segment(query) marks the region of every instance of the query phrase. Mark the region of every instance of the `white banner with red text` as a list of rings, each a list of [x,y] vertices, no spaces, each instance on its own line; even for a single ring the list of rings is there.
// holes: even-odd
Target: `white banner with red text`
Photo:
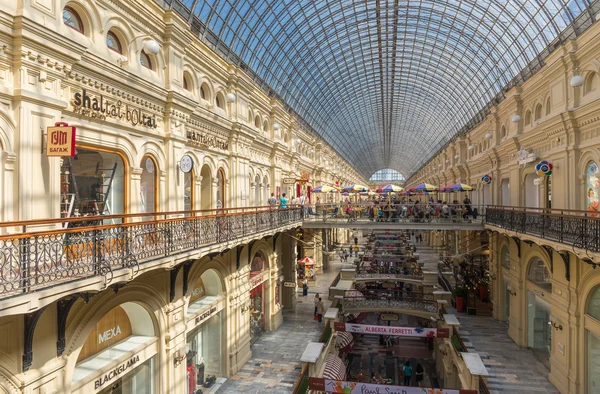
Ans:
[[[370,325],[349,323],[335,322],[334,325],[336,331],[344,331],[353,333],[398,336],[423,337],[436,338],[449,338],[449,329],[443,328],[432,328],[410,327],[404,327],[381,325]]]
[[[309,380],[309,390],[322,391],[330,393],[357,394],[434,394],[477,394],[477,390],[472,390],[431,388],[427,388],[404,386],[397,386],[345,381],[340,381],[310,377]]]

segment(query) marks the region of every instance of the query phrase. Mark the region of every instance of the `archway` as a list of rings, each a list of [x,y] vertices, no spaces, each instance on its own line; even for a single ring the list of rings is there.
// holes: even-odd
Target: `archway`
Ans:
[[[260,177],[258,174],[255,176],[254,183],[255,183],[254,198],[253,204],[254,206],[258,206],[262,205],[261,202],[261,195],[260,191],[261,185]]]
[[[257,251],[253,256],[250,262],[249,283],[250,281],[250,306],[249,311],[251,344],[254,344],[262,335],[266,330],[268,322],[265,320],[269,317],[268,284],[269,277],[268,272],[268,261],[262,251]]]
[[[502,247],[500,255],[500,262],[504,270],[502,270],[503,274],[502,276],[503,280],[502,292],[501,296],[502,296],[503,307],[502,314],[502,320],[508,321],[510,317],[510,292],[509,279],[505,276],[504,272],[510,271],[510,254],[508,246],[506,245]]]
[[[98,320],[85,341],[79,352],[71,381],[71,392],[79,394],[96,393],[105,394],[117,392],[124,394],[153,394],[157,392],[158,344],[154,318],[146,309],[136,302],[126,302],[112,308]]]
[[[550,319],[551,308],[548,299],[552,292],[551,275],[549,270],[545,262],[540,257],[534,256],[529,261],[527,268],[527,336],[527,344],[542,361],[547,361],[550,357],[552,334],[552,328],[549,323]]]
[[[226,202],[225,189],[226,179],[224,171],[222,168],[219,168],[217,172],[217,177],[216,200],[216,208],[219,209],[226,208]]]
[[[140,180],[140,213],[154,212],[158,212],[158,200],[157,196],[158,186],[158,179],[157,175],[158,171],[155,159],[149,155],[145,155],[142,159],[141,164],[142,172]]]
[[[215,269],[210,268],[205,270],[195,282],[191,285],[188,293],[189,298],[186,316],[187,325],[190,331],[187,335],[187,354],[186,358],[187,368],[187,394],[194,394],[199,387],[204,383],[209,375],[222,376],[226,373],[225,363],[226,359],[223,355],[228,353],[224,349],[227,345],[225,331],[225,318],[224,314],[226,293],[221,273]]]
[[[600,386],[600,286],[596,286],[589,294],[586,301],[584,322],[585,330],[585,334],[584,338],[585,344],[585,381],[586,393],[593,394],[597,393]]]
[[[264,176],[262,184],[263,198],[263,199],[260,205],[265,205],[266,207],[269,196],[268,180],[267,176]]]
[[[525,188],[524,189],[524,207],[539,208],[539,187],[535,184],[535,180],[539,177],[534,173],[529,173],[531,174],[526,175],[524,183]]]
[[[212,172],[210,166],[206,164],[202,166],[200,175],[202,179],[201,184],[201,210],[208,210],[212,208]]]

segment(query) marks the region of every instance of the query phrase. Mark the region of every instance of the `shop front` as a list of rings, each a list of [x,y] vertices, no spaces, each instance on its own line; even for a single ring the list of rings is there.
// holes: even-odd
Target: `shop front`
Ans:
[[[217,378],[224,374],[223,359],[222,354],[227,354],[223,347],[224,308],[225,302],[220,277],[216,271],[208,270],[195,282],[192,288],[187,313],[187,351],[186,355],[187,387],[186,394],[209,393],[214,385]]]
[[[550,324],[550,315],[551,309],[549,301],[549,297],[552,292],[551,278],[549,270],[543,261],[539,257],[534,257],[529,263],[527,287],[527,311],[528,333],[528,345],[541,360],[546,360],[550,357],[552,336],[552,328]]]
[[[266,329],[266,301],[266,282],[268,278],[268,272],[265,268],[265,262],[264,257],[261,252],[257,252],[254,257],[251,264],[250,279],[250,305],[249,309],[250,329],[251,345],[255,343],[262,335]]]
[[[126,394],[153,394],[158,392],[156,379],[159,366],[158,355],[158,339],[155,334],[154,323],[150,315],[143,307],[136,303],[129,302],[120,305],[112,309],[100,319],[87,338],[78,356],[71,383],[71,393],[80,394],[98,393],[105,394],[111,393]]]

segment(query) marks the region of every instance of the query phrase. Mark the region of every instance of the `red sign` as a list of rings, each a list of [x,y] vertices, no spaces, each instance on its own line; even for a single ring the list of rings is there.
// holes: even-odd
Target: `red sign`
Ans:
[[[76,131],[76,127],[70,127],[67,123],[57,122],[54,127],[48,127],[47,130],[46,152],[48,157],[73,157],[75,153]]]
[[[367,383],[332,380],[328,379],[309,377],[309,390],[322,391],[330,393],[358,394],[371,393],[409,394],[421,394],[425,393],[446,394],[477,394],[477,390],[448,389],[434,388],[427,388],[403,386],[384,385]]]
[[[402,327],[392,326],[369,325],[339,322],[335,322],[334,327],[336,331],[344,331],[363,334],[372,334],[398,336],[422,337],[437,338],[449,338],[449,329],[439,328]]]
[[[253,289],[261,284],[266,281],[268,273],[264,273],[259,276],[251,279],[251,289]]]

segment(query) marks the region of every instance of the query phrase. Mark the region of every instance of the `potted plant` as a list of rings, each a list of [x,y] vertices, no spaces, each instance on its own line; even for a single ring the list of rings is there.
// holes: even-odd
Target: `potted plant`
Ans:
[[[464,312],[465,308],[465,298],[467,295],[467,290],[465,287],[461,286],[456,286],[454,289],[454,294],[456,302],[456,306],[457,312]]]

